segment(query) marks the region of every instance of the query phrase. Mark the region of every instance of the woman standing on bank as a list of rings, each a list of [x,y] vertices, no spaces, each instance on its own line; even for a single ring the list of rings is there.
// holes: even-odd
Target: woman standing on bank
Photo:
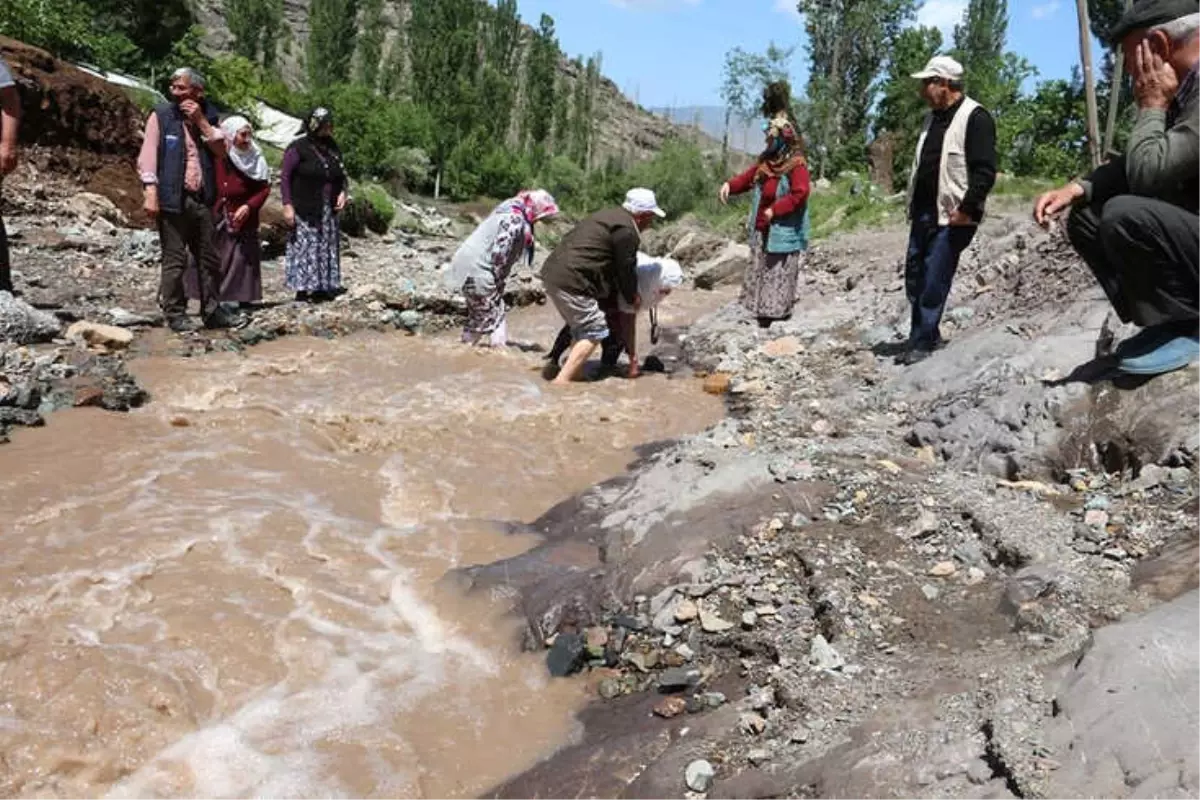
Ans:
[[[767,119],[763,127],[766,134],[766,147],[749,169],[724,184],[719,191],[720,202],[727,203],[729,196],[752,191],[753,197],[749,222],[749,241],[751,249],[751,263],[745,272],[740,302],[757,320],[760,327],[767,328],[772,322],[789,319],[795,301],[798,274],[808,242],[809,220],[807,203],[810,191],[810,179],[801,138],[790,116],[790,88],[784,80],[770,85],[764,90],[762,110]]]
[[[270,171],[262,151],[254,141],[251,123],[242,116],[231,116],[220,125],[228,145],[226,158],[216,160],[217,200],[214,224],[216,247],[221,263],[220,301],[244,305],[262,302],[261,266],[261,245],[259,235],[259,212],[270,194]],[[193,264],[185,275],[185,288],[189,299],[199,299],[196,270]]]
[[[281,170],[281,189],[285,220],[292,229],[287,245],[286,262],[286,286],[295,291],[297,302],[323,302],[342,293],[340,266],[340,226],[338,216],[347,203],[346,176],[340,151],[333,137],[333,119],[329,109],[317,108],[309,114],[301,130],[302,135],[286,149]]]

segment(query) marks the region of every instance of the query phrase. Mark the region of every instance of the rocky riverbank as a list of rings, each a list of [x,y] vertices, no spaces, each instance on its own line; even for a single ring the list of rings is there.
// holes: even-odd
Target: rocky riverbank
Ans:
[[[562,504],[534,526],[545,542],[527,555],[465,573],[473,586],[514,591],[527,622],[526,646],[545,650],[552,673],[583,671],[598,695],[581,740],[495,791],[496,796],[957,796],[968,797],[1192,795],[1197,789],[1197,372],[1194,368],[1137,385],[1113,384],[1105,352],[1124,332],[1061,236],[1012,217],[988,223],[962,265],[947,325],[951,344],[917,367],[897,367],[888,356],[907,319],[899,261],[905,234],[897,230],[849,235],[812,252],[794,319],[763,332],[731,306],[688,330],[681,345],[712,391],[727,391],[731,418],[703,435],[655,449],[627,475]]]

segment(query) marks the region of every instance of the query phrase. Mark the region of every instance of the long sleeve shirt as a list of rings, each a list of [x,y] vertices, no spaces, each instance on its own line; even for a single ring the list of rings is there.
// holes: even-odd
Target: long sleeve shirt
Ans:
[[[157,113],[151,113],[146,124],[143,143],[137,161],[138,170],[143,184],[158,184],[158,153],[161,136]],[[203,186],[203,174],[196,142],[191,125],[184,124],[185,142],[185,162],[184,189],[189,192],[199,192]],[[213,126],[205,142],[214,153],[220,154],[220,148],[216,145],[224,139],[223,133],[218,126]]]
[[[1164,200],[1196,213],[1200,204],[1197,175],[1200,171],[1200,124],[1197,119],[1200,105],[1200,82],[1197,78],[1197,66],[1193,67],[1180,85],[1169,110],[1146,108],[1139,111],[1124,155],[1100,166],[1085,178],[1079,180],[1088,202],[1102,204],[1116,195],[1129,193]]]
[[[497,281],[497,285],[501,285],[507,278],[512,268],[526,248],[526,222],[519,213],[507,213],[501,220],[487,257],[489,265]]]
[[[226,158],[217,159],[215,164],[218,187],[218,208],[231,218],[236,211],[243,206],[250,208],[249,215],[239,229],[253,230],[258,227],[259,212],[268,198],[270,191],[270,183],[265,181],[256,181],[248,177],[239,170]]]
[[[982,107],[977,107],[967,121],[965,140],[965,155],[968,177],[967,189],[958,208],[976,221],[982,218],[983,204],[994,185],[996,176],[995,125],[990,113]],[[945,133],[962,104],[961,100],[951,107],[933,111],[930,125],[918,163],[914,185],[912,207],[914,212],[937,209],[940,169]]]
[[[792,169],[788,176],[789,190],[787,195],[778,198],[779,178],[774,176],[767,178],[763,183],[761,200],[758,208],[755,229],[761,232],[768,232],[770,222],[765,214],[770,209],[773,218],[782,218],[804,207],[811,191],[810,175],[806,165],[802,164]],[[729,181],[730,193],[734,195],[745,193],[753,188],[758,165],[754,165]]]

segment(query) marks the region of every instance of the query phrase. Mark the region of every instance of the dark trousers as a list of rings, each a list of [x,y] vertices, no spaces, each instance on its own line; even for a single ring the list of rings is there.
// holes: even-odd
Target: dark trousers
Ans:
[[[202,317],[208,318],[219,306],[218,296],[221,279],[221,265],[216,245],[212,210],[192,197],[187,196],[181,213],[159,213],[158,222],[162,252],[162,269],[159,298],[160,306],[168,318],[185,315],[187,310],[184,276],[190,252],[197,265]]]
[[[14,290],[11,277],[11,270],[10,257],[6,230],[2,216],[0,216],[0,291],[6,291],[12,293]]]
[[[975,234],[976,226],[938,226],[936,211],[916,213],[912,222],[906,259],[905,280],[906,294],[911,307],[909,346],[922,349],[931,349],[941,341],[940,324],[961,254],[969,245]]]
[[[1200,260],[1200,216],[1165,201],[1131,195],[1119,195],[1102,204],[1077,207],[1069,216],[1067,230],[1070,241],[1094,274],[1122,321],[1146,327],[1172,323],[1196,324],[1198,316],[1198,264]]]

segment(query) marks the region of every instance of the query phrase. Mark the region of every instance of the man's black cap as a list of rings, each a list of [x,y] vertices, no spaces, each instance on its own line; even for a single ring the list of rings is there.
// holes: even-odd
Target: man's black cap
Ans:
[[[1109,33],[1110,44],[1118,45],[1130,32],[1141,29],[1153,28],[1191,14],[1200,13],[1200,3],[1196,0],[1135,0],[1133,6],[1123,14],[1118,22]]]

